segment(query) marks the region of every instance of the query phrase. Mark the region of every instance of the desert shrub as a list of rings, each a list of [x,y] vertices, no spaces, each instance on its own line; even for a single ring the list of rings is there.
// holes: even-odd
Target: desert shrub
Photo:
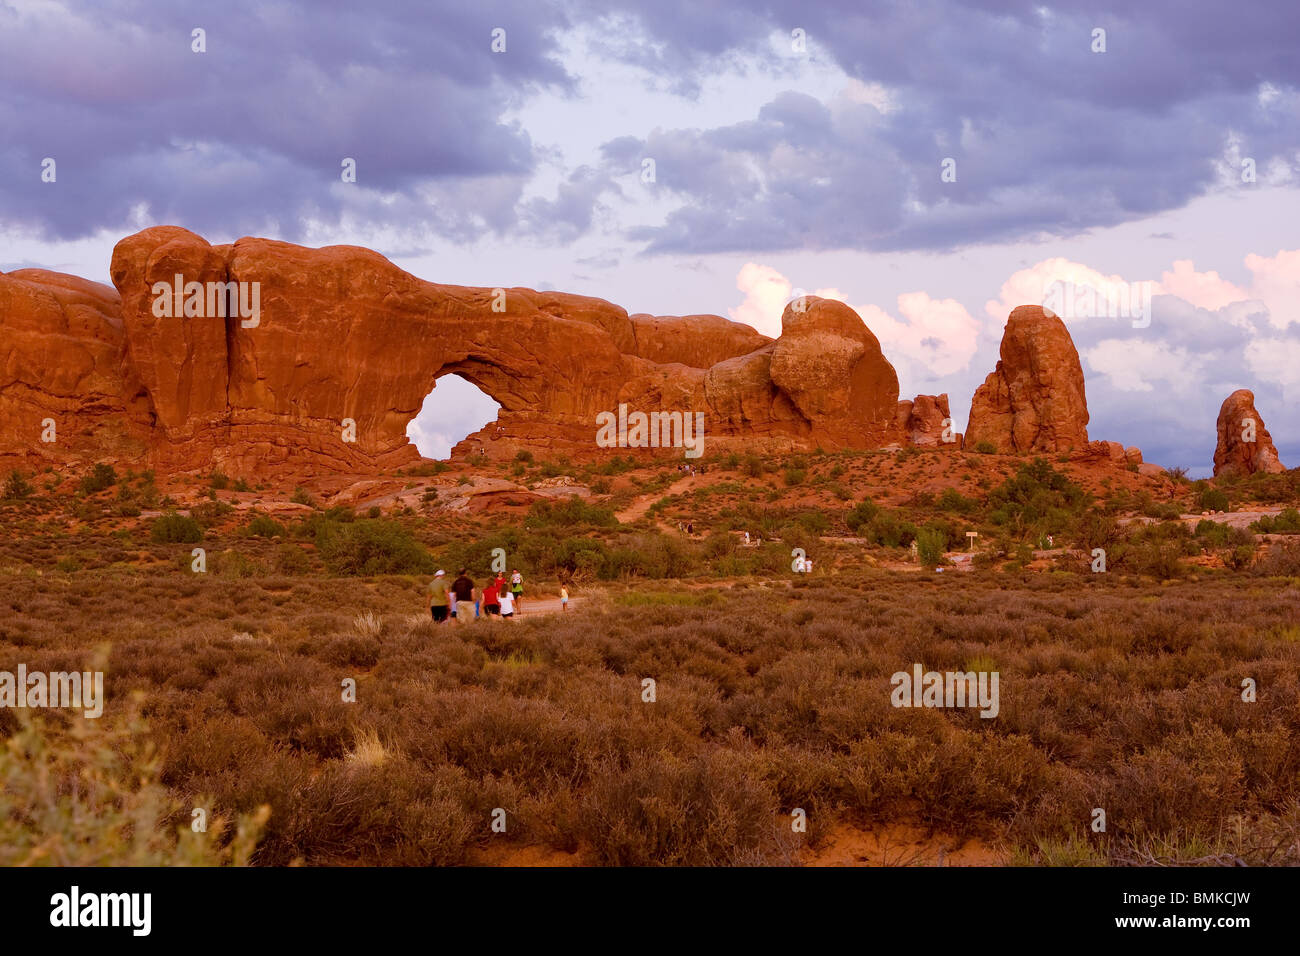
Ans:
[[[590,504],[576,494],[554,501],[542,501],[533,505],[524,521],[524,527],[534,531],[552,528],[559,530],[578,530],[584,528],[608,528],[616,526],[618,522],[611,508]]]
[[[1227,543],[1231,527],[1225,523],[1202,519],[1197,524],[1194,531],[1195,537],[1207,546],[1214,547],[1221,547]]]
[[[1187,571],[1181,560],[1185,552],[1180,543],[1173,540],[1152,538],[1144,540],[1118,551],[1116,563],[1125,570],[1144,575],[1149,575],[1161,580],[1173,579],[1182,576]]]
[[[20,470],[12,469],[6,479],[0,497],[9,500],[23,499],[29,496],[34,490],[31,484],[27,482]]]
[[[634,538],[629,546],[618,547],[611,550],[600,571],[600,577],[607,580],[629,577],[664,578],[688,576],[697,566],[696,553],[691,546],[674,538],[661,535],[645,535]]]
[[[312,507],[316,507],[316,501],[304,487],[300,486],[296,486],[290,500],[295,503]]]
[[[830,519],[823,513],[819,511],[810,511],[799,514],[796,520],[799,526],[807,532],[816,535],[824,534],[830,527]]]
[[[213,500],[195,504],[190,510],[191,516],[205,528],[213,527],[225,516],[233,512],[233,506],[226,502]]]
[[[1290,542],[1280,545],[1276,544],[1269,548],[1265,556],[1255,564],[1254,570],[1261,575],[1292,577],[1300,577],[1300,544]]]
[[[923,566],[933,566],[943,563],[946,543],[946,537],[942,531],[927,526],[920,529],[917,533],[916,538],[918,559]]]
[[[708,536],[703,544],[703,552],[706,558],[713,560],[735,554],[738,546],[737,540],[734,535],[728,532],[713,532]]]
[[[997,450],[995,444],[986,440],[977,442],[974,446],[974,451],[979,454],[986,455],[990,455],[995,454]]]
[[[215,467],[209,476],[209,487],[214,490],[226,490],[230,484],[230,479],[223,471]]]
[[[1198,508],[1203,511],[1215,512],[1220,511],[1227,512],[1231,506],[1228,496],[1222,491],[1214,488],[1206,487],[1198,492],[1196,500]]]
[[[533,453],[529,450],[525,449],[520,449],[515,456],[515,461],[524,464],[532,463],[534,459]]]
[[[275,552],[274,561],[274,566],[277,573],[288,575],[297,575],[306,574],[311,571],[311,560],[302,548],[293,544],[286,543],[280,545]]]
[[[202,526],[193,517],[181,515],[175,512],[170,512],[157,518],[151,523],[150,534],[153,541],[163,543],[195,543],[202,540],[204,534]]]
[[[806,469],[790,467],[785,469],[783,477],[786,485],[791,487],[803,484],[806,479]]]
[[[859,534],[880,512],[880,507],[869,499],[865,499],[848,511],[845,520],[850,531],[855,534]]]
[[[83,477],[80,483],[80,490],[87,495],[95,494],[112,486],[117,482],[117,476],[114,468],[110,465],[98,462],[89,473]]]
[[[1257,550],[1254,543],[1237,545],[1221,553],[1221,557],[1226,567],[1236,571],[1244,570],[1252,565]]]
[[[1265,516],[1250,525],[1253,530],[1262,533],[1300,533],[1300,512],[1295,508],[1285,508],[1276,516]]]
[[[580,828],[596,862],[607,865],[651,866],[734,865],[786,861],[793,851],[788,822],[782,829],[773,818],[776,797],[753,765],[754,759],[736,751],[722,750],[700,754],[683,761],[661,754],[637,753],[626,766],[611,760],[599,769],[581,805]]]
[[[268,516],[259,514],[253,517],[245,528],[245,533],[249,536],[270,538],[286,536],[286,531],[283,525]]]
[[[426,574],[434,570],[433,558],[423,546],[413,538],[409,530],[398,522],[379,519],[363,519],[348,523],[330,523],[331,531],[316,537],[324,564],[332,573],[343,575]]]
[[[119,726],[104,720],[77,720],[67,737],[45,725],[27,721],[0,751],[0,866],[46,865],[88,867],[246,864],[253,853],[269,813],[267,806],[240,817],[233,829],[222,816],[208,821],[207,833],[194,833],[189,824],[189,811],[160,781],[160,767],[146,726],[134,718]]]
[[[958,514],[964,516],[974,515],[979,509],[979,502],[973,499],[967,498],[962,495],[954,488],[948,487],[941,493],[935,502],[935,506],[938,510]]]
[[[1109,549],[1120,537],[1120,528],[1115,516],[1102,511],[1090,510],[1081,516],[1078,523],[1075,539],[1078,547],[1090,551],[1095,548]]]
[[[743,467],[743,471],[746,476],[753,478],[759,478],[764,474],[765,468],[763,460],[756,455],[750,455],[745,456]]]
[[[1090,503],[1088,495],[1065,475],[1057,471],[1044,459],[1038,458],[1021,466],[1015,475],[991,491],[989,496],[990,518],[995,524],[1004,525],[1020,534],[1060,533],[1068,528]]]
[[[240,552],[229,550],[213,556],[212,569],[217,573],[224,576],[240,578],[247,578],[264,576],[268,570],[260,561]]]
[[[885,547],[908,547],[917,536],[917,527],[897,512],[882,510],[859,532],[868,542]]]

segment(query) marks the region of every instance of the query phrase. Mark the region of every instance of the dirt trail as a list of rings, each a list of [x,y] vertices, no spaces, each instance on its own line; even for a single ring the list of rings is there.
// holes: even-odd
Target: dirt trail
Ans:
[[[619,522],[625,524],[636,520],[644,516],[653,504],[664,497],[684,492],[693,488],[702,481],[703,476],[697,475],[685,475],[664,489],[637,496],[626,508],[616,513],[616,517]]]
[[[583,602],[582,598],[570,597],[568,612],[563,612],[561,602],[558,597],[531,597],[525,592],[521,610],[517,610],[516,618],[529,618],[534,616],[561,613],[573,613]],[[480,614],[479,621],[487,620],[486,615]],[[471,604],[470,609],[471,620],[473,615],[473,609]]]

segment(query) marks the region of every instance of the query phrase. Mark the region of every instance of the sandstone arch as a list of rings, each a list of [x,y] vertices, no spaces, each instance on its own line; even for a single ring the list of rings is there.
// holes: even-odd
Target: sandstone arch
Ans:
[[[4,325],[37,330],[30,336],[8,336],[8,368],[29,361],[50,328],[65,328],[70,309],[88,320],[72,330],[67,353],[92,356],[77,380],[0,383],[0,403],[17,401],[22,388],[76,417],[85,458],[126,455],[168,472],[222,467],[232,474],[373,473],[419,460],[405,430],[440,377],[457,373],[501,405],[498,422],[456,446],[455,456],[489,444],[493,457],[508,457],[524,446],[590,459],[607,453],[595,445],[596,416],[625,403],[641,409],[703,413],[712,450],[766,451],[906,444],[922,430],[898,403],[898,377],[860,317],[843,303],[809,297],[787,307],[779,340],[716,315],[638,316],[602,299],[556,292],[443,285],[419,280],[372,251],[351,245],[313,249],[256,237],[216,246],[180,227],[161,226],[125,238],[115,247],[110,270],[116,290],[46,273],[36,291],[0,275],[18,319],[0,312]],[[157,283],[170,283],[181,281],[257,290],[258,316],[156,315]],[[23,434],[0,449],[55,458],[69,450],[38,448]],[[355,442],[345,441],[347,420],[353,423]]]

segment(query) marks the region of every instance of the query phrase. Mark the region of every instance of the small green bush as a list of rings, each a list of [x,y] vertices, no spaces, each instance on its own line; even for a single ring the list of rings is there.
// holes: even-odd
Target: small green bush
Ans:
[[[114,468],[110,465],[99,463],[94,466],[91,472],[83,477],[80,484],[81,491],[88,495],[93,495],[114,485],[117,481],[117,476]]]
[[[204,533],[201,525],[192,516],[183,516],[173,511],[156,518],[151,526],[150,533],[153,541],[161,543],[195,543],[201,541]]]
[[[394,521],[364,519],[345,524],[334,524],[331,532],[316,537],[323,561],[332,573],[343,575],[426,574],[434,570],[433,558],[402,524]]]
[[[248,536],[270,538],[286,536],[285,527],[268,516],[259,514],[252,518],[244,530]]]
[[[16,500],[28,497],[34,490],[31,484],[27,482],[20,470],[14,468],[7,477],[0,496],[7,500]]]

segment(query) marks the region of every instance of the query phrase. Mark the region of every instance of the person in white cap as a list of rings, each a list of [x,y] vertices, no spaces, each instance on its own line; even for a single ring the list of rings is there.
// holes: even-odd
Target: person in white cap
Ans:
[[[436,573],[433,581],[430,586],[430,594],[429,605],[432,618],[435,623],[441,623],[448,620],[450,608],[450,591],[444,570],[439,569]]]

